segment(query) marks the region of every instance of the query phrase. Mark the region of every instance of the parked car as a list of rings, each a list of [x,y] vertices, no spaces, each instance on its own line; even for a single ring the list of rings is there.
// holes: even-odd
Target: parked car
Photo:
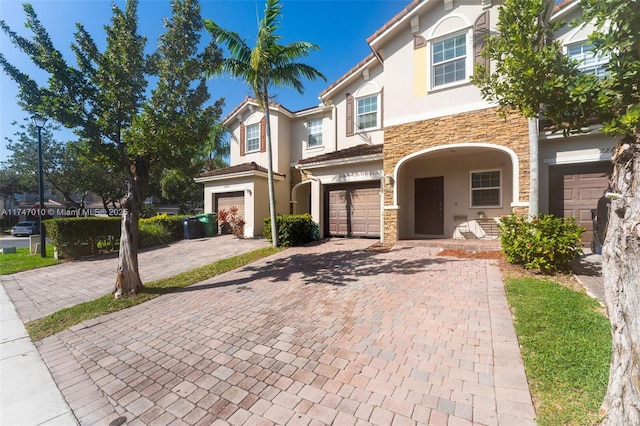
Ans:
[[[22,221],[24,222],[19,222],[14,226],[12,227],[11,232],[11,236],[27,236],[37,234],[39,234],[39,225],[37,221]]]

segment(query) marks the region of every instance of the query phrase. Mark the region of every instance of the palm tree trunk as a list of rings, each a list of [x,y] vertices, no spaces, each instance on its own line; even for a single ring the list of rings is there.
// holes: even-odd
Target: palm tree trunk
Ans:
[[[262,101],[264,106],[266,129],[266,143],[267,159],[268,181],[270,212],[271,223],[272,243],[274,248],[278,248],[278,228],[276,218],[276,205],[274,185],[273,170],[272,145],[270,119],[268,94],[266,88],[264,90],[264,97]]]
[[[529,202],[529,218],[537,217],[539,213],[539,169],[538,165],[539,161],[538,149],[539,145],[539,127],[538,118],[528,118],[529,141],[530,157],[530,172],[529,177],[530,181]]]
[[[606,415],[603,425],[640,425],[640,318],[638,314],[640,310],[640,132],[634,136],[623,139],[617,146],[612,159],[614,168],[611,180],[611,190],[622,196],[612,199],[605,241],[603,247],[603,271],[607,312],[611,323],[612,341],[612,358],[608,388],[602,407]]]

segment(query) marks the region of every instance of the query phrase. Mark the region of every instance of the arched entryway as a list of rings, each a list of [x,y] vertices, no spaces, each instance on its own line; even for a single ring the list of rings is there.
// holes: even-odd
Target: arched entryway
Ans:
[[[398,162],[394,170],[394,205],[397,206],[398,239],[443,238],[463,238],[467,235],[481,238],[490,237],[494,230],[485,228],[498,228],[494,220],[504,214],[508,214],[518,202],[519,186],[519,167],[517,155],[510,149],[503,146],[484,143],[463,143],[435,147],[422,150],[405,157]]]

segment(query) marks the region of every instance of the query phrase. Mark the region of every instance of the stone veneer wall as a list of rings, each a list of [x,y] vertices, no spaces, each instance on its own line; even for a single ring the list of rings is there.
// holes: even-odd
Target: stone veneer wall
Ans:
[[[384,128],[384,140],[383,161],[384,175],[393,175],[396,164],[405,157],[420,150],[438,146],[462,143],[489,143],[509,147],[519,156],[519,176],[520,182],[519,195],[520,199],[515,201],[528,201],[529,187],[529,149],[527,121],[516,113],[509,114],[506,119],[499,116],[496,108],[486,109],[388,127]],[[384,226],[383,242],[393,244],[398,240],[397,209],[385,209],[383,214]],[[384,206],[393,206],[393,185],[384,185]]]

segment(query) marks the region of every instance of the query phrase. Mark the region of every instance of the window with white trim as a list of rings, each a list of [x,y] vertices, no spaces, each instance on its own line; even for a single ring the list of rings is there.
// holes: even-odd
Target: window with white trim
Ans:
[[[594,74],[600,78],[604,77],[606,74],[606,66],[609,61],[609,57],[595,52],[593,45],[589,42],[582,42],[582,43],[571,45],[567,47],[567,54],[570,58],[579,62],[578,68],[582,71],[588,74]]]
[[[501,170],[490,170],[488,171],[477,171],[471,172],[471,207],[501,207]]]
[[[360,98],[356,100],[356,132],[379,127],[379,118],[378,95],[376,95]]]
[[[466,80],[467,76],[466,70],[467,64],[467,33],[462,33],[448,38],[432,42],[431,46],[432,54],[431,69],[432,87],[436,87],[454,83],[458,81]]]
[[[260,147],[260,142],[259,138],[260,134],[260,128],[259,124],[254,124],[246,127],[246,152],[250,152],[259,151]]]
[[[307,144],[307,148],[310,148],[322,146],[323,142],[322,137],[322,119],[315,119],[317,120],[312,120],[307,123],[308,137]]]

